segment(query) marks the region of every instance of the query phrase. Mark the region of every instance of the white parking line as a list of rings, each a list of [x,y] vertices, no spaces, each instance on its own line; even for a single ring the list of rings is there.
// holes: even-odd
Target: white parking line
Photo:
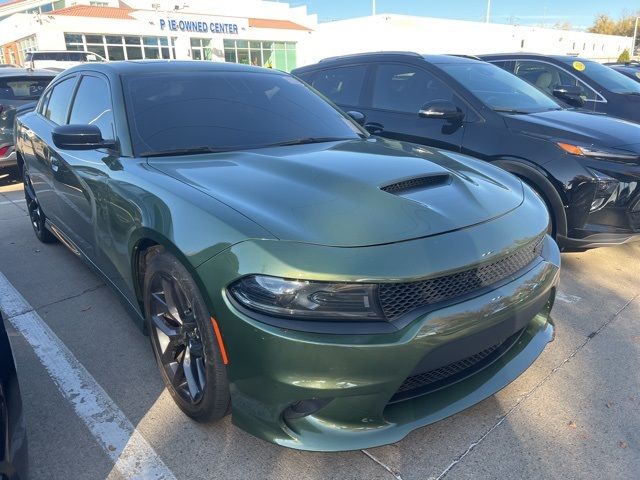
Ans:
[[[20,199],[16,200],[12,200],[4,201],[0,201],[0,205],[5,205],[19,203],[23,203],[26,201],[23,199]]]
[[[89,429],[104,452],[113,460],[115,468],[127,479],[154,479],[175,480],[174,475],[110,397],[7,279],[0,271],[0,307],[14,327],[28,342],[62,394],[73,407],[76,413]]]

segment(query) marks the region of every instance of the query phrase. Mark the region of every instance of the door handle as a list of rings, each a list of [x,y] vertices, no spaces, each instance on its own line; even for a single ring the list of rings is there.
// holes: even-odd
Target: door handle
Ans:
[[[384,131],[384,127],[382,124],[374,122],[368,122],[370,123],[365,123],[364,128],[370,133],[374,135],[380,134]]]

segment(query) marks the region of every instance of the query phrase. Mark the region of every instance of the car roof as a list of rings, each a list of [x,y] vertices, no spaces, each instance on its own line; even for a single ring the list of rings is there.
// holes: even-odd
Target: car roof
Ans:
[[[527,52],[513,52],[511,53],[501,53],[483,54],[478,56],[484,60],[489,60],[494,59],[518,57],[521,58],[531,58],[550,59],[562,62],[564,63],[577,60],[588,62],[593,61],[576,56],[572,55],[547,55],[535,53]]]
[[[51,77],[51,78],[55,77],[59,73],[50,70],[44,69],[13,68],[6,68],[0,69],[0,78],[13,77]]]
[[[332,63],[351,63],[361,61],[370,61],[408,60],[412,60],[425,61],[432,64],[443,64],[484,63],[483,60],[470,56],[453,54],[447,55],[442,54],[438,55],[433,54],[423,55],[414,52],[406,51],[382,51],[378,52],[371,52],[352,54],[325,58],[316,64],[298,68],[293,71],[304,71],[308,69],[316,69],[321,65],[325,66]]]
[[[152,73],[199,72],[217,71],[224,72],[246,72],[263,73],[267,72],[275,74],[285,75],[287,74],[278,70],[233,63],[205,61],[173,60],[136,60],[133,61],[91,62],[72,67],[64,71],[64,74],[85,71],[91,71],[103,73],[107,75],[126,75]]]

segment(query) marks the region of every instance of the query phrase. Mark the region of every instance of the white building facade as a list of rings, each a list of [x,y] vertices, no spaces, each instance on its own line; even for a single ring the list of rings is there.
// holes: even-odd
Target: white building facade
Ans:
[[[47,10],[57,2],[24,0],[0,9],[0,41],[0,63],[23,63],[26,52],[34,50],[85,50],[95,52],[109,60],[163,59],[187,59],[237,62],[289,71],[305,61],[300,54],[298,44],[309,36],[317,26],[317,16],[307,14],[306,7],[291,7],[287,4],[258,0],[190,0],[188,5],[165,0],[90,1],[76,0],[73,5]],[[31,10],[7,15],[3,8],[16,9],[19,4],[28,5]],[[39,4],[46,4],[47,11],[35,11]]]
[[[85,50],[95,52],[109,60],[154,59],[185,59],[234,62],[288,70],[331,56],[371,51],[406,50],[422,53],[439,53],[474,54],[523,51],[550,54],[571,54],[602,61],[616,60],[625,49],[631,49],[632,38],[592,34],[586,32],[387,14],[322,23],[303,6],[293,7],[286,3],[261,0],[188,0],[184,3],[174,0],[14,0],[0,6],[0,62],[22,64],[27,52],[35,50]]]
[[[409,50],[423,54],[458,54],[475,55],[492,53],[527,52],[555,55],[575,55],[599,61],[615,61],[626,48],[631,52],[632,38],[628,37],[596,34],[579,31],[501,24],[388,14],[321,23],[311,37],[311,43],[303,47],[307,49],[307,57],[313,62],[330,56],[375,51]]]

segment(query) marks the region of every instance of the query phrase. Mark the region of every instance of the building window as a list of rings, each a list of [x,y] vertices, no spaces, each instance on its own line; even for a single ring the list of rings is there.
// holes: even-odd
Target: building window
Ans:
[[[236,40],[224,40],[225,61],[235,63],[239,63],[277,69],[289,72],[296,67],[296,43],[292,42],[260,41]]]
[[[35,35],[30,36],[17,41],[18,55],[20,59],[20,63],[22,63],[26,57],[27,53],[34,51],[38,49],[37,40]]]
[[[194,60],[213,60],[212,39],[208,38],[190,38],[191,46],[191,58]]]
[[[145,36],[131,36],[73,33],[64,33],[67,50],[89,51],[98,54],[108,60],[169,59],[175,59],[175,37],[170,38],[171,46],[167,37]]]
[[[18,13],[37,14],[46,13],[64,8],[65,8],[65,0],[56,0],[56,1],[48,3],[43,4],[36,7],[30,8],[20,12],[16,12]]]

